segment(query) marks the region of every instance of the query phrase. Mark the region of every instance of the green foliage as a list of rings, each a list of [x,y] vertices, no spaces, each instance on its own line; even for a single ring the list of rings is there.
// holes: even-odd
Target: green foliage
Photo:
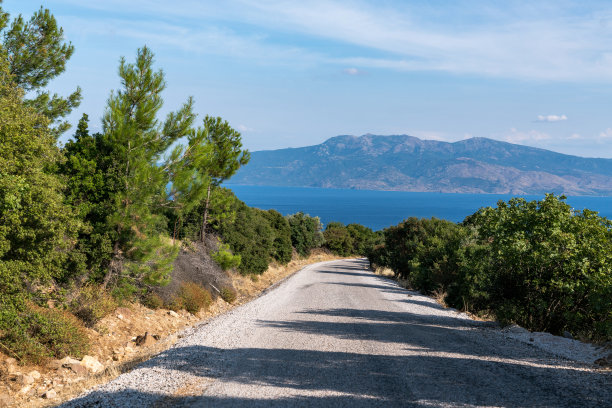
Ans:
[[[130,64],[121,59],[119,71],[123,86],[121,90],[111,93],[103,119],[103,143],[111,148],[109,154],[113,164],[113,173],[118,182],[119,189],[113,196],[113,212],[107,220],[118,238],[113,245],[113,260],[104,281],[105,285],[114,278],[118,283],[127,280],[149,284],[163,284],[167,282],[172,263],[178,252],[169,241],[160,239],[159,233],[167,228],[166,221],[160,209],[167,201],[167,166],[158,165],[164,153],[178,139],[189,134],[195,117],[192,111],[193,100],[189,99],[179,111],[168,114],[166,120],[160,123],[156,116],[164,103],[160,94],[165,88],[163,72],[153,70],[153,55],[147,47],[139,50],[135,64]]]
[[[325,246],[334,253],[341,256],[347,256],[356,255],[365,256],[368,252],[380,239],[379,235],[370,229],[358,224],[350,224],[346,226],[338,222],[332,222],[327,225],[323,235],[325,242]]]
[[[3,308],[0,314],[0,328],[1,332],[0,341],[3,351],[8,351],[11,356],[18,358],[21,363],[28,363],[39,364],[50,358],[62,358],[69,355],[78,358],[82,357],[89,349],[89,343],[86,332],[75,317],[66,312],[55,309],[47,309],[32,304],[28,304],[21,308]]]
[[[70,304],[69,308],[73,315],[80,319],[88,327],[93,327],[98,321],[112,312],[118,307],[116,300],[108,293],[99,287],[92,285],[88,285],[81,288],[76,296]]]
[[[230,287],[222,287],[220,291],[220,295],[223,300],[230,304],[234,302],[235,302],[236,298],[237,298],[237,294],[236,290]]]
[[[202,308],[207,309],[212,302],[212,296],[204,287],[192,282],[186,282],[188,283],[183,283],[178,293],[174,303],[180,308],[183,308],[192,314],[197,314]]]
[[[291,228],[286,218],[281,215],[278,211],[272,209],[267,211],[262,214],[268,221],[274,233],[271,257],[279,263],[284,265],[291,261],[293,249],[291,241]]]
[[[546,195],[545,200],[528,202],[520,197],[506,202],[500,201],[496,208],[484,208],[466,219],[462,225],[434,219],[428,220],[409,219],[384,231],[385,243],[376,247],[369,253],[371,264],[389,267],[400,277],[408,280],[412,286],[427,293],[438,290],[447,291],[446,303],[454,307],[492,313],[503,322],[515,322],[529,329],[559,333],[565,330],[596,339],[612,339],[612,223],[589,210],[573,211],[562,196]]]
[[[321,231],[322,227],[319,217],[311,217],[301,212],[295,214],[287,216],[287,220],[290,226],[291,232],[291,238],[292,244],[300,256],[308,256],[312,249],[320,247],[324,242],[324,238]]]
[[[228,245],[224,244],[220,244],[219,249],[211,254],[211,256],[213,259],[224,271],[235,268],[239,266],[241,262],[241,255],[233,255],[230,250]]]
[[[27,21],[20,15],[12,21],[9,27],[3,34],[3,46],[6,51],[9,63],[9,68],[13,81],[21,88],[29,92],[36,91],[36,97],[25,101],[25,104],[33,108],[56,125],[52,133],[56,136],[67,130],[71,126],[65,121],[61,121],[81,102],[81,92],[80,87],[65,99],[61,97],[43,90],[50,81],[64,72],[66,63],[75,51],[73,46],[64,42],[63,31],[58,25],[54,17],[48,10],[41,8]],[[8,23],[8,15],[3,12],[0,21],[0,29],[4,30]]]
[[[54,173],[54,169],[61,160],[61,155],[47,126],[48,120],[23,103],[23,92],[14,85],[7,71],[7,61],[0,56],[0,282],[0,296],[21,296],[26,284],[35,281],[48,281],[53,278],[62,279],[67,272],[66,266],[72,261],[79,261],[71,250],[80,224],[73,216],[71,209],[64,204],[61,181]]]
[[[151,309],[159,309],[163,307],[164,307],[164,302],[162,298],[156,293],[152,292],[153,293],[148,293],[142,302],[144,306],[145,306]]]

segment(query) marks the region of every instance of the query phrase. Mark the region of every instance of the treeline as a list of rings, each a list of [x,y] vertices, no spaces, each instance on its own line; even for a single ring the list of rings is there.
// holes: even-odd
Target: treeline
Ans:
[[[598,340],[612,340],[612,226],[611,221],[590,210],[575,211],[565,202],[565,198],[547,194],[542,201],[529,201],[519,198],[499,202],[496,208],[484,207],[460,224],[436,219],[423,219],[409,218],[398,225],[384,230],[384,242],[374,247],[368,257],[374,267],[386,267],[392,269],[396,276],[407,281],[410,286],[427,294],[443,294],[445,302],[450,306],[467,311],[492,315],[504,323],[516,323],[531,330],[546,331],[557,334],[567,331],[576,336]]]

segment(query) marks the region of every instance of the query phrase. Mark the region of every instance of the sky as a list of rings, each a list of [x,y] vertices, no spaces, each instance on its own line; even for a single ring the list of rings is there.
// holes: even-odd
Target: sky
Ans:
[[[21,13],[27,17],[42,6],[51,10],[76,50],[64,73],[50,84],[51,91],[66,95],[80,85],[84,97],[81,105],[69,118],[74,125],[83,112],[89,115],[92,130],[101,130],[100,120],[111,90],[120,88],[117,70],[120,57],[133,61],[138,48],[147,45],[156,54],[156,66],[166,73],[163,115],[178,108],[190,96],[195,97],[195,110],[201,118],[206,115],[221,116],[242,133],[244,145],[252,151],[314,145],[336,135],[401,134],[452,142],[472,137],[484,137],[588,157],[612,157],[612,1],[438,1],[432,0],[394,1],[172,0],[114,0],[94,1],[72,0],[4,0],[2,7],[13,16]],[[72,129],[61,140],[71,137]]]

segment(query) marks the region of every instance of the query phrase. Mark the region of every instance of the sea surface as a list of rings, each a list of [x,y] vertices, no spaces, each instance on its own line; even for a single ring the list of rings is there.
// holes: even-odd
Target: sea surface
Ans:
[[[358,223],[376,230],[394,225],[411,216],[422,218],[434,217],[459,222],[482,207],[493,206],[500,200],[506,201],[516,195],[434,193],[333,189],[230,185],[224,186],[233,190],[237,197],[250,206],[266,210],[274,209],[285,215],[296,213],[301,211],[312,216],[318,216],[324,225],[334,220],[345,224]],[[601,215],[612,219],[612,197],[572,196],[566,200],[573,208],[580,210],[587,208],[594,211],[598,211]],[[522,197],[531,200],[542,199],[545,195],[527,195]]]

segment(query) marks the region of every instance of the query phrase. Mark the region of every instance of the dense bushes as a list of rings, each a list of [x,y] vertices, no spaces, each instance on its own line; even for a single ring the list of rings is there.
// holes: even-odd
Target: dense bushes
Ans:
[[[359,224],[350,224],[346,226],[338,222],[332,222],[327,225],[323,234],[325,245],[332,253],[342,256],[349,256],[354,255],[363,256],[367,255],[371,248],[377,244],[381,238],[379,234],[366,227]]]
[[[325,242],[321,231],[322,227],[319,217],[310,217],[310,216],[301,212],[297,213],[286,217],[290,227],[291,235],[291,243],[299,255],[307,257],[312,249],[320,247]]]
[[[533,330],[542,330],[559,333],[565,330],[593,338],[612,339],[612,237],[610,221],[589,210],[573,211],[563,198],[547,195],[544,200],[528,202],[519,198],[499,203],[497,208],[484,208],[466,219],[462,225],[434,219],[426,220],[412,218],[384,231],[384,244],[375,248],[369,256],[374,265],[390,267],[400,277],[406,279],[414,288],[430,293],[435,290],[447,291],[446,302],[452,306],[470,310],[494,313],[502,322],[514,322]]]
[[[78,358],[82,357],[89,349],[89,342],[86,333],[81,324],[73,315],[61,310],[43,308],[30,303],[21,308],[13,309],[5,306],[0,317],[0,328],[1,332],[0,343],[2,350],[23,363],[41,363],[52,357],[61,358],[69,355]]]

